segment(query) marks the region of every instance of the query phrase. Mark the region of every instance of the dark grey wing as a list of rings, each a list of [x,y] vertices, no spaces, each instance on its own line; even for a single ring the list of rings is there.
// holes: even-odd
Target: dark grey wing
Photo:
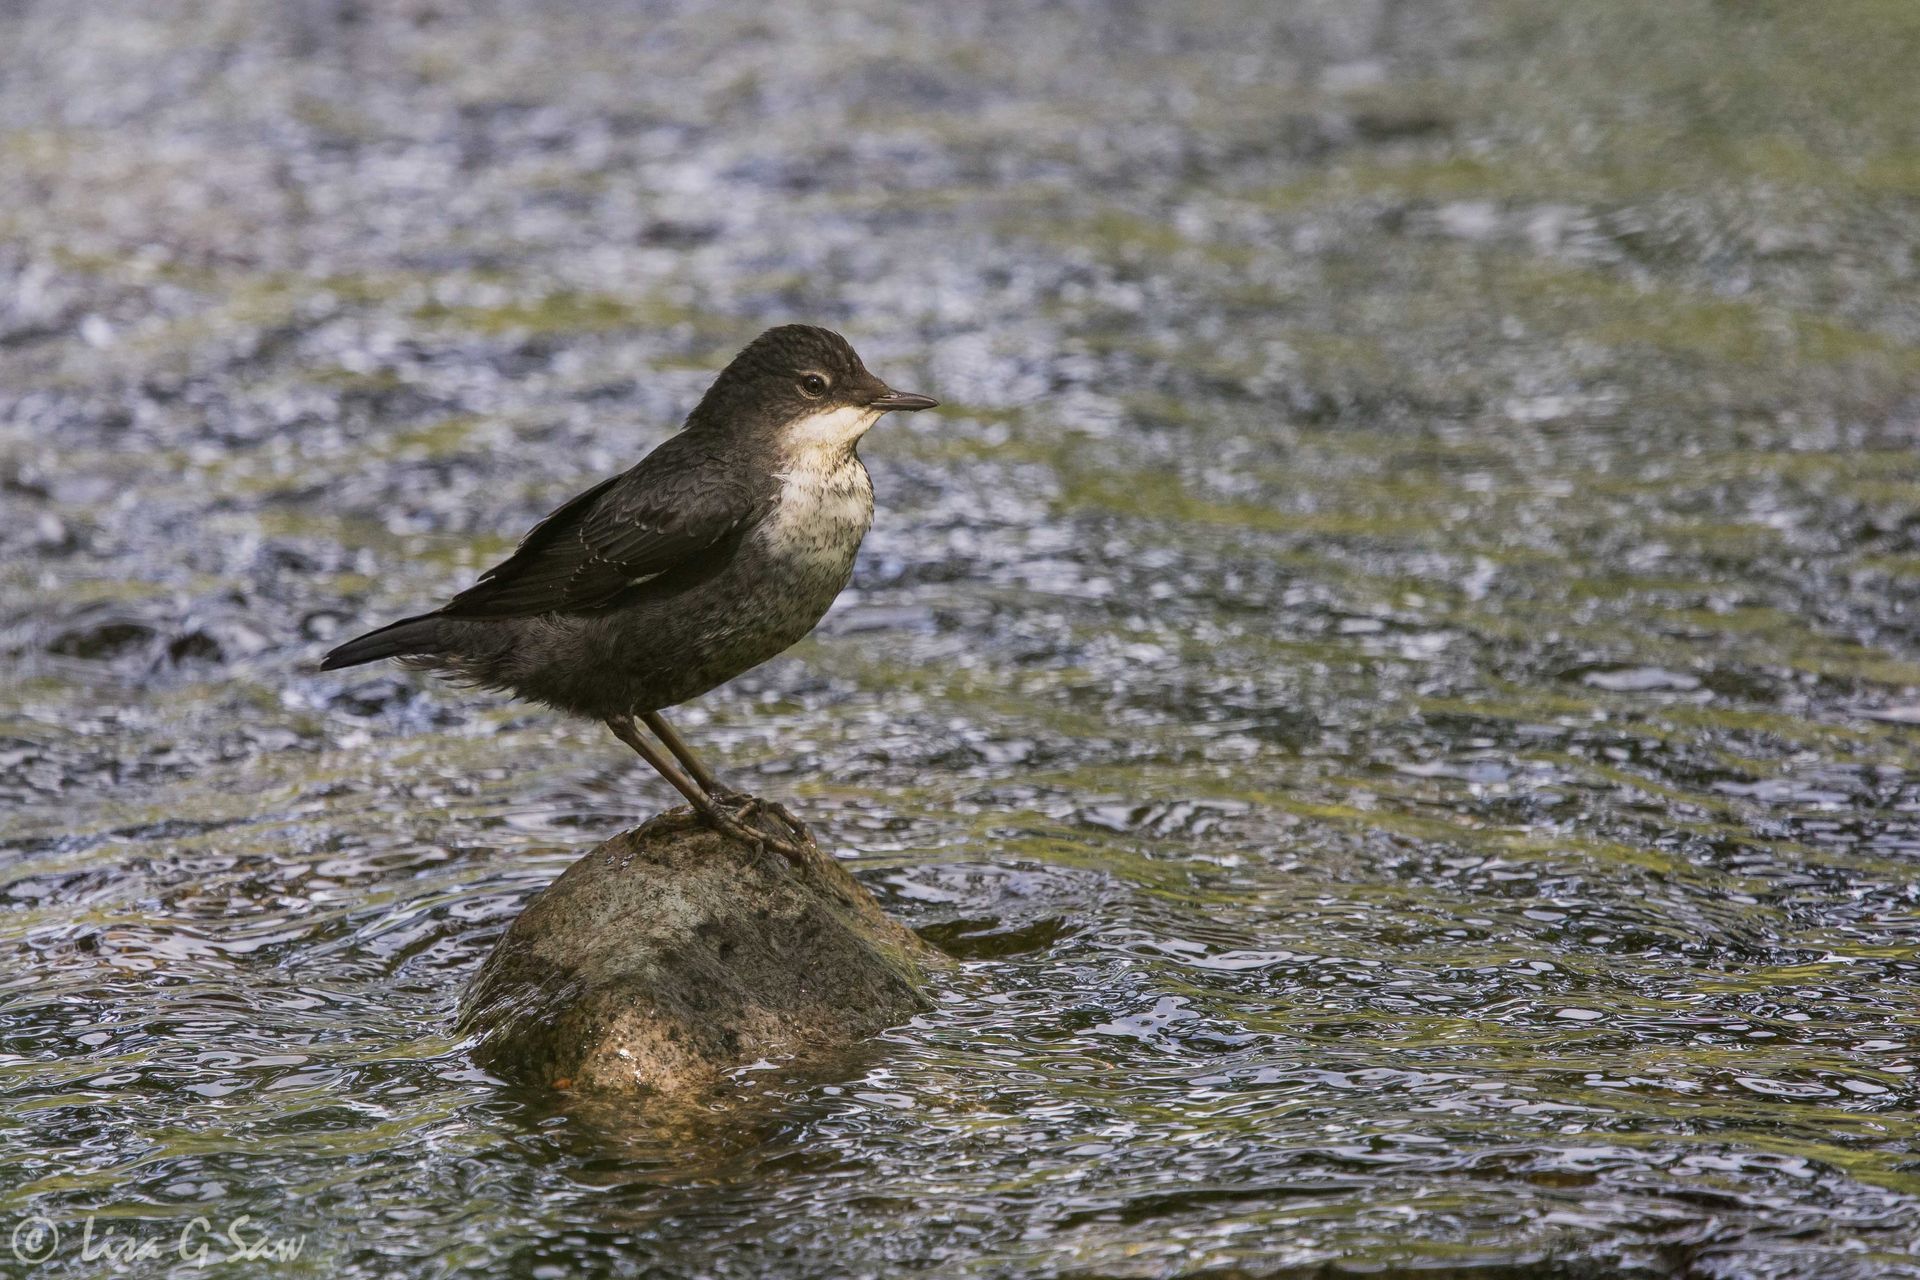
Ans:
[[[500,618],[589,611],[610,603],[623,593],[660,578],[699,575],[723,562],[764,509],[739,469],[674,437],[635,467],[578,495],[537,524],[510,558],[491,569],[439,612],[458,618]]]

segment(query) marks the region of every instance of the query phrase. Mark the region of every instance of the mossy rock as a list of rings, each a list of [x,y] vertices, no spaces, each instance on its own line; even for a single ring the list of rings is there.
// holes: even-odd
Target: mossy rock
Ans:
[[[946,959],[890,917],[836,860],[807,839],[798,862],[707,829],[681,808],[609,840],[575,863],[529,903],[485,962],[467,997],[462,1019],[481,1065],[515,1082],[574,1090],[693,1095],[718,1087],[732,1069],[765,1060],[799,1068],[830,1063],[850,1047],[931,1007],[924,991],[926,969]]]

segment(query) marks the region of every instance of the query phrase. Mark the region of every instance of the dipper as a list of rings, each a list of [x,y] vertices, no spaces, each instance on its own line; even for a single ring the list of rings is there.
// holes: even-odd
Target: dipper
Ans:
[[[805,830],[784,810],[723,787],[660,714],[770,659],[809,633],[849,581],[856,554],[873,516],[873,488],[856,446],[885,412],[935,407],[932,397],[894,391],[870,372],[840,334],[808,325],[785,325],[761,334],[725,367],[678,432],[630,469],[577,495],[535,525],[514,553],[440,608],[371,631],[331,650],[320,665],[327,670],[388,658],[604,722],[719,830],[797,859],[799,848],[743,826],[741,814],[769,807],[799,834]],[[657,737],[665,752],[640,734],[636,718]]]

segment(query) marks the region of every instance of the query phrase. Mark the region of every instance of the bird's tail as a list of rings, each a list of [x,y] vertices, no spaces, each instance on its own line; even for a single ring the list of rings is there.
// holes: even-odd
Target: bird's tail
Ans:
[[[433,613],[402,619],[359,636],[332,649],[321,662],[320,670],[332,670],[397,656],[435,653],[442,649],[441,628],[442,619]]]

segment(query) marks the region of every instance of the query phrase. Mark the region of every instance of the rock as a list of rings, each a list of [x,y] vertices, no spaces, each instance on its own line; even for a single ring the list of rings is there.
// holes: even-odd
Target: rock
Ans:
[[[117,618],[89,621],[61,632],[47,646],[48,651],[57,655],[96,661],[117,658],[152,642],[157,634],[154,628],[143,622]]]
[[[798,863],[708,830],[683,807],[609,840],[578,861],[530,902],[487,959],[467,996],[462,1026],[478,1037],[474,1056],[486,1068],[519,1082],[573,1090],[648,1092],[685,1097],[718,1086],[730,1069],[766,1060],[806,1069],[931,1006],[922,991],[925,967],[945,958],[891,918],[836,860],[808,840]]]

